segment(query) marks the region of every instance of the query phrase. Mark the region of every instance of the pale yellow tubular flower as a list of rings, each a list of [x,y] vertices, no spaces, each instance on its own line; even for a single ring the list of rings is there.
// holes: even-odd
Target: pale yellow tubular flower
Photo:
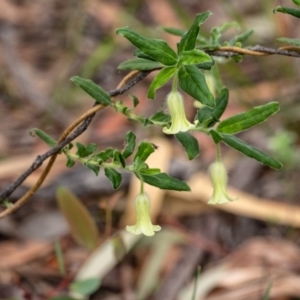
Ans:
[[[208,203],[213,205],[218,204],[223,204],[228,203],[235,200],[235,199],[230,198],[227,193],[227,173],[226,169],[224,165],[221,161],[216,161],[210,165],[209,170],[210,175],[213,185],[213,194]]]
[[[165,127],[163,128],[163,132],[167,134],[175,134],[179,132],[185,132],[196,127],[198,120],[193,124],[190,123],[187,119],[185,113],[184,103],[182,95],[177,91],[173,91],[167,95],[167,102],[169,110],[171,117],[171,127],[169,128]]]
[[[136,216],[137,220],[136,224],[131,226],[127,226],[126,229],[127,231],[137,235],[141,234],[141,233],[147,236],[153,236],[155,233],[155,231],[160,231],[161,227],[158,225],[153,225],[151,221],[150,214],[150,200],[147,194],[143,192],[142,192],[136,197],[135,202]]]

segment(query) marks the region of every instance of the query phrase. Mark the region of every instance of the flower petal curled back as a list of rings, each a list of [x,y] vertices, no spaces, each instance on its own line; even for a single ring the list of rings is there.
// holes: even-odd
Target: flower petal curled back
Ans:
[[[153,236],[155,233],[155,231],[160,231],[161,227],[158,225],[152,225],[152,224],[150,216],[150,201],[148,195],[145,193],[141,193],[136,197],[135,202],[135,206],[137,218],[137,221],[135,225],[129,226],[126,227],[126,230],[134,234],[138,235],[142,233],[147,236]]]
[[[171,117],[171,127],[169,128],[165,127],[163,128],[163,132],[167,134],[175,134],[179,132],[185,132],[196,127],[198,121],[195,122],[195,124],[191,124],[187,119],[185,113],[184,104],[183,99],[180,93],[176,91],[174,93],[173,91],[167,95],[167,102],[169,110]]]
[[[213,194],[208,203],[213,205],[218,204],[223,204],[228,203],[235,200],[235,199],[230,198],[227,193],[227,173],[226,169],[224,165],[221,161],[217,161],[213,163],[212,163],[209,169],[210,174],[213,185]]]

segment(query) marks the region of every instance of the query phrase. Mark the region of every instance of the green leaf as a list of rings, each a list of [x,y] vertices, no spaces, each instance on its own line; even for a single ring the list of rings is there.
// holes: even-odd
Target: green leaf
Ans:
[[[277,6],[279,7],[276,7],[273,11],[273,13],[278,12],[279,12],[291,15],[297,18],[300,18],[300,10],[298,9],[288,8],[290,7]]]
[[[214,109],[213,108],[213,113],[214,121],[218,122],[220,117],[222,116],[228,104],[229,92],[227,88],[223,87],[216,99],[216,105]]]
[[[258,106],[246,112],[238,114],[223,121],[219,123],[217,127],[217,131],[223,133],[232,134],[240,132],[245,130],[253,126],[266,120],[270,116],[276,113],[279,109],[279,104],[276,102],[271,102],[264,105]]]
[[[197,126],[198,127],[202,127],[207,128],[211,125],[209,124],[214,124],[213,111],[213,109],[209,107],[205,106],[204,107],[200,109],[197,111],[196,120],[200,121],[199,122]]]
[[[100,167],[101,166],[97,165],[87,162],[85,162],[84,165],[90,170],[94,172],[96,176],[98,176],[100,171]]]
[[[221,134],[220,134],[216,131],[212,129],[213,130],[209,130],[211,131],[209,132],[215,143],[218,144],[221,140],[222,142],[222,138]]]
[[[135,162],[138,157],[141,161],[145,162],[150,155],[150,154],[154,152],[155,150],[154,146],[149,142],[141,141],[138,147],[138,148],[137,152],[134,157],[134,160]]]
[[[159,111],[157,112],[148,119],[154,124],[163,126],[164,125],[168,124],[170,120],[170,115],[166,114],[162,111]]]
[[[300,0],[291,0],[298,6],[300,6]]]
[[[130,99],[131,97],[133,101],[133,106],[134,108],[138,106],[137,105],[139,104],[139,102],[138,98],[134,95],[129,95]]]
[[[254,30],[249,30],[241,34],[237,35],[231,39],[228,43],[228,45],[233,46],[237,44],[238,43],[243,43],[253,34]]]
[[[109,167],[105,167],[105,169],[104,169],[106,177],[111,181],[113,188],[113,189],[117,189],[120,185],[122,180],[122,175],[114,169]]]
[[[147,97],[151,99],[154,99],[156,90],[164,85],[172,78],[176,71],[176,68],[174,67],[167,67],[163,69],[159,71],[159,72],[155,77],[152,82],[148,90],[148,94]]]
[[[91,143],[86,146],[78,142],[76,144],[77,150],[76,155],[77,155],[82,158],[86,157],[94,153],[97,148],[97,144]]]
[[[178,65],[180,66],[184,65],[197,64],[202,64],[206,63],[206,68],[209,67],[211,67],[214,63],[214,62],[210,55],[206,54],[204,51],[196,49],[192,49],[194,50],[184,51],[182,52],[179,58]]]
[[[289,38],[281,37],[282,38],[278,38],[275,40],[283,43],[291,44],[299,47],[300,47],[300,39]]]
[[[117,68],[119,70],[140,70],[144,71],[158,69],[164,66],[160,63],[156,61],[146,59],[142,58],[133,58],[135,59],[130,59],[120,64]]]
[[[140,169],[139,172],[140,174],[149,175],[153,175],[161,173],[161,170],[158,168],[143,168],[145,169]]]
[[[222,140],[224,142],[231,147],[239,151],[247,156],[252,158],[258,161],[263,164],[267,165],[275,169],[280,169],[282,166],[282,164],[268,155],[248,144],[234,136],[225,134],[221,134]]]
[[[130,156],[133,152],[135,148],[136,142],[136,137],[134,133],[130,131],[126,134],[125,141],[125,147],[123,151],[122,150],[122,155],[124,158],[125,159]]]
[[[57,145],[57,143],[54,138],[53,138],[49,135],[43,131],[37,128],[34,128],[30,130],[30,135],[33,136],[37,135],[40,139],[44,141],[48,146],[52,148],[53,147]]]
[[[96,225],[92,217],[87,209],[81,202],[72,192],[67,189],[63,187],[59,187],[56,194],[58,205],[60,210],[65,217],[68,223],[71,230],[72,235],[77,242],[85,247],[90,250],[92,250],[97,246],[98,240],[98,230]]]
[[[70,80],[82,89],[98,102],[104,105],[110,105],[112,104],[111,99],[108,93],[103,90],[100,86],[96,84],[92,81],[88,79],[84,79],[78,76],[73,76]]]
[[[184,132],[180,132],[180,133],[175,134],[175,136],[185,149],[186,152],[189,159],[190,160],[192,160],[198,156],[200,152],[199,149],[199,145],[197,139],[193,136],[188,133]]]
[[[190,65],[186,65],[179,68],[178,76],[180,88],[187,93],[200,102],[210,107],[214,107],[215,105],[214,98],[207,85],[205,80],[205,76],[203,74],[196,66]]]
[[[126,165],[124,158],[120,152],[119,150],[115,150],[113,156],[113,163],[122,164],[120,165],[124,168]]]
[[[212,45],[216,46],[220,46],[221,44],[220,40],[222,36],[222,33],[231,28],[240,28],[239,24],[235,21],[231,21],[233,22],[225,22],[220,26],[212,28],[211,33],[211,38],[210,40]]]
[[[139,58],[141,58],[149,60],[156,61],[154,58],[144,53],[139,49],[136,49],[133,54],[135,56]]]
[[[195,48],[196,41],[198,34],[200,25],[205,22],[205,21],[212,13],[209,11],[207,11],[196,15],[196,17],[192,25],[189,30],[185,33],[183,34],[182,38],[179,43],[178,48],[178,52],[180,53],[184,51],[191,50]]]
[[[172,177],[165,173],[161,173],[152,175],[139,174],[142,178],[144,182],[150,185],[155,186],[161,189],[173,190],[182,191],[190,191],[190,187],[184,182],[175,178]]]
[[[77,280],[71,283],[70,288],[73,293],[77,293],[82,295],[87,296],[97,291],[100,286],[101,282],[99,278],[91,278],[89,279]]]
[[[134,170],[138,173],[141,171],[139,170],[143,170],[143,171],[147,169],[149,169],[149,167],[144,161],[139,158],[141,157],[137,157],[134,161]]]
[[[161,26],[158,28],[170,34],[177,36],[181,36],[187,32],[188,31],[180,29],[174,28]]]
[[[117,149],[115,149],[110,147],[98,153],[93,157],[95,157],[100,160],[100,161],[105,162],[110,159],[113,158],[114,151]]]
[[[134,32],[131,28],[127,26],[127,27],[120,28],[116,30],[116,33],[125,37],[134,45],[138,48],[144,53],[148,55],[165,65],[175,65],[177,61],[177,55],[173,49],[164,41],[160,39],[146,38]]]
[[[75,164],[75,162],[68,154],[67,157],[66,167],[70,168],[74,166]]]

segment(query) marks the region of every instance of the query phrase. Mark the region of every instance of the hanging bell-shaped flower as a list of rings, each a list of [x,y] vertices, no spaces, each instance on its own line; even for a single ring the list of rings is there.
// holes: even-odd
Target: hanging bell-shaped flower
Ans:
[[[213,185],[213,194],[211,198],[208,203],[209,204],[224,204],[236,200],[231,198],[230,198],[227,193],[227,172],[225,167],[222,161],[216,161],[210,165],[209,170],[210,175]]]
[[[184,103],[182,96],[178,91],[173,91],[167,95],[167,103],[168,107],[171,117],[171,127],[169,128],[165,127],[163,128],[163,132],[167,134],[175,134],[179,132],[185,132],[196,127],[198,121],[195,122],[195,124],[191,124],[187,119],[185,114]]]
[[[136,216],[137,220],[136,224],[131,226],[126,226],[126,230],[130,232],[138,235],[142,233],[147,236],[153,236],[155,233],[155,231],[160,231],[161,227],[158,225],[152,225],[151,219],[150,216],[150,200],[147,194],[143,192],[142,192],[136,197],[135,202]]]

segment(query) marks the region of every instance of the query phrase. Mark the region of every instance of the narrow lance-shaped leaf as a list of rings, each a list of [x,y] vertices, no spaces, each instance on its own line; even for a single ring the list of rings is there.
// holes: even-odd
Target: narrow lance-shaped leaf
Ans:
[[[249,30],[232,38],[228,43],[228,45],[234,46],[235,45],[238,43],[242,43],[244,42],[253,34],[254,30]]]
[[[165,173],[161,173],[152,175],[148,175],[144,174],[140,173],[142,174],[139,174],[142,178],[144,182],[150,185],[155,186],[161,189],[173,190],[182,191],[190,191],[190,187],[184,182],[175,178],[172,177]]]
[[[223,121],[219,123],[217,127],[217,131],[223,133],[232,134],[240,132],[266,120],[270,116],[276,113],[279,109],[279,104],[276,102],[270,102],[270,103],[263,105],[255,107],[247,112],[238,114]]]
[[[117,189],[120,185],[122,180],[122,175],[114,169],[109,167],[105,167],[104,172],[105,170],[105,176],[111,181],[113,188],[113,189]]]
[[[298,6],[300,6],[300,0],[291,0]]]
[[[76,241],[90,250],[94,249],[96,247],[98,240],[98,231],[95,223],[92,217],[86,208],[76,196],[67,189],[63,187],[59,187],[56,194],[58,203],[60,210],[65,217],[70,227],[72,234]]]
[[[258,161],[263,164],[267,165],[275,169],[280,169],[282,166],[282,164],[268,155],[252,146],[248,144],[234,136],[225,134],[221,134],[222,140],[224,142],[231,147],[239,151],[247,156],[252,158]]]
[[[177,36],[181,36],[188,31],[185,30],[176,28],[161,26],[158,28],[170,34]]]
[[[115,150],[113,156],[113,163],[120,164],[122,164],[120,165],[124,168],[126,165],[126,164],[125,160],[123,156],[120,152],[119,150]]]
[[[133,58],[135,59],[130,59],[120,64],[117,69],[120,70],[140,70],[144,71],[158,69],[164,66],[160,63],[156,61],[146,59],[142,58]]]
[[[300,47],[300,39],[289,38],[281,37],[282,38],[278,38],[275,40],[280,42],[289,44],[294,45],[298,47]]]
[[[126,145],[122,153],[122,154],[124,158],[125,159],[130,156],[133,152],[135,147],[136,142],[136,138],[135,134],[130,131],[126,134],[125,141]]]
[[[88,278],[90,279],[77,280],[73,282],[72,283],[70,286],[71,291],[74,293],[76,293],[82,295],[87,296],[95,292],[99,287],[101,282],[99,278]]]
[[[196,41],[198,34],[200,25],[205,22],[205,21],[211,14],[210,10],[196,15],[196,17],[192,25],[189,30],[185,33],[184,33],[180,42],[179,43],[178,48],[180,54],[183,51],[191,50],[195,48]]]
[[[214,107],[215,105],[214,97],[210,91],[205,81],[205,77],[202,73],[196,66],[190,65],[186,65],[181,67],[180,68],[178,74],[179,85],[181,89],[190,95],[198,101],[210,107]]]
[[[155,61],[156,60],[152,57],[144,53],[139,49],[136,49],[133,54],[135,56],[139,58],[143,58],[143,59]]]
[[[195,64],[197,65],[206,63],[206,68],[211,67],[214,63],[210,55],[207,54],[203,51],[196,49],[192,49],[194,50],[184,51],[182,52],[179,59],[178,63],[180,66],[183,65]]]
[[[169,123],[170,119],[170,115],[166,114],[162,111],[159,111],[157,112],[148,119],[154,124],[158,125],[163,126]]]
[[[53,138],[45,132],[37,128],[34,128],[30,130],[30,135],[32,136],[36,135],[42,140],[50,147],[53,147],[57,145],[57,143],[54,138]]]
[[[103,90],[100,86],[96,84],[92,81],[88,79],[84,79],[78,76],[73,76],[70,80],[85,91],[87,93],[99,103],[106,105],[111,105],[111,99],[108,93]]]
[[[177,133],[175,136],[185,149],[186,152],[189,159],[190,160],[192,160],[198,156],[200,152],[199,149],[199,145],[197,139],[193,136],[188,133],[184,132],[179,132],[181,133]]]
[[[138,98],[134,95],[129,95],[129,96],[132,100],[134,109],[136,107],[138,107],[136,106],[140,103],[139,102]]]
[[[149,142],[142,141],[139,145],[138,148],[137,152],[134,157],[134,160],[135,162],[138,157],[142,162],[146,161],[150,154],[154,152],[155,150],[154,146]]]
[[[91,143],[86,146],[78,142],[76,144],[77,150],[76,155],[77,155],[82,158],[86,157],[94,153],[97,148],[97,144],[93,143]]]
[[[211,131],[209,132],[215,143],[218,144],[221,140],[222,142],[222,138],[221,134],[216,131],[212,129],[213,130],[209,130]]]
[[[300,18],[300,10],[298,9],[288,8],[290,7],[277,6],[279,7],[276,7],[273,11],[273,13],[278,12],[279,12],[291,15],[297,18]]]
[[[90,170],[94,172],[96,176],[98,176],[100,171],[100,166],[97,164],[92,163],[88,161],[83,164]]]
[[[199,126],[207,128],[211,127],[217,122],[219,122],[219,118],[221,117],[227,106],[228,102],[228,90],[227,88],[223,88],[220,92],[215,101],[216,101],[216,105],[213,109],[209,107],[206,106],[197,111],[197,120],[199,120]]]
[[[205,106],[203,107],[197,111],[196,120],[200,121],[199,122],[197,126],[198,127],[202,127],[206,128],[210,126],[210,124],[214,124],[215,123],[213,115],[213,109],[209,107]]]
[[[116,33],[123,36],[129,40],[129,41],[143,52],[148,55],[165,65],[175,65],[177,61],[177,55],[173,49],[164,41],[160,39],[146,38],[140,35],[135,32],[129,27],[124,27],[116,30]]]
[[[148,90],[148,98],[153,99],[155,98],[155,94],[156,90],[164,85],[172,78],[176,71],[176,68],[174,67],[167,67],[159,71],[159,72],[155,77],[152,82]]]
[[[153,175],[161,173],[161,170],[158,168],[144,168],[143,170],[143,168],[139,170],[139,173],[146,175]]]
[[[224,87],[220,92],[215,101],[216,101],[216,105],[214,109],[213,110],[213,116],[215,121],[219,121],[219,119],[223,114],[227,106],[228,102],[229,93],[227,88]]]

